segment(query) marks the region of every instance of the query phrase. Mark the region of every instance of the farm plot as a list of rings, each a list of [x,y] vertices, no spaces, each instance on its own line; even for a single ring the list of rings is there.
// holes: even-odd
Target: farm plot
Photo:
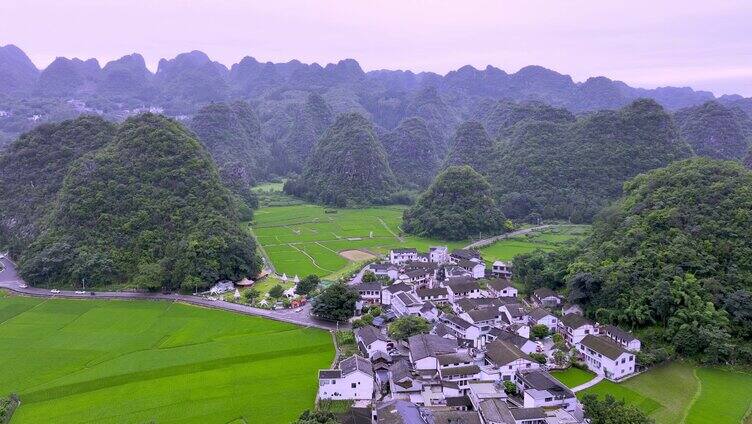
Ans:
[[[334,353],[329,333],[264,319],[168,302],[132,301],[52,300],[8,296],[0,298],[0,352],[3,361],[0,394],[18,393],[22,404],[13,417],[13,424],[45,422],[85,423],[158,422],[254,422],[287,423],[313,404],[317,387],[315,370],[329,366]],[[280,398],[285,398],[285,408],[278,408]]]
[[[315,274],[322,276],[335,274],[358,258],[345,256],[341,253],[358,249],[366,254],[381,255],[393,248],[404,247],[414,247],[421,250],[427,250],[430,245],[447,245],[451,248],[462,247],[466,242],[449,243],[441,241],[402,235],[400,228],[404,207],[379,207],[359,209],[326,209],[320,206],[304,204],[300,205],[260,208],[256,213],[251,229],[279,274],[285,273],[289,276]]]
[[[585,237],[589,230],[589,225],[560,225],[531,233],[526,235],[522,235],[499,241],[493,244],[480,249],[485,261],[491,263],[496,260],[510,261],[517,255],[534,251],[539,249],[545,251],[554,251]]]

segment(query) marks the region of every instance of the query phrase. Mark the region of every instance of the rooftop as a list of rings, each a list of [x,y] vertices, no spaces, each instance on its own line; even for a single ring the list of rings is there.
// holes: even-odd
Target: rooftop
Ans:
[[[624,353],[628,352],[619,344],[604,336],[586,335],[581,341],[580,343],[585,346],[613,360],[615,360]]]
[[[498,366],[502,366],[520,359],[530,359],[528,355],[521,351],[520,348],[511,342],[500,340],[495,340],[486,345],[486,357],[489,361]]]
[[[563,325],[567,327],[575,328],[579,328],[585,325],[593,325],[592,321],[580,315],[576,314],[570,314],[562,317],[560,320]]]
[[[414,361],[428,357],[434,357],[443,354],[453,353],[457,351],[458,345],[457,340],[444,338],[440,336],[431,334],[419,334],[408,338],[408,344],[411,356]]]
[[[339,365],[340,370],[342,371],[342,375],[348,375],[356,371],[360,371],[365,373],[373,377],[373,371],[371,362],[369,360],[357,355],[352,356],[343,360]]]

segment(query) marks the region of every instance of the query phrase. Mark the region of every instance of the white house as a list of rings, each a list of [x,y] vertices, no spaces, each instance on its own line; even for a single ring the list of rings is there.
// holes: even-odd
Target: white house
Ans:
[[[209,293],[213,295],[223,294],[234,290],[234,285],[232,281],[227,280],[225,281],[220,281],[215,284],[210,288]]]
[[[391,302],[392,311],[398,316],[414,315],[416,316],[420,315],[420,311],[424,304],[411,292],[400,292],[392,297]]]
[[[394,265],[400,265],[410,261],[414,261],[418,260],[418,254],[417,249],[413,248],[402,248],[400,249],[394,249],[390,251],[389,258],[389,262]]]
[[[397,278],[398,282],[416,285],[430,285],[433,279],[434,274],[430,271],[423,269],[411,269],[400,272]]]
[[[523,407],[527,408],[544,407],[559,407],[567,411],[573,411],[577,409],[578,403],[574,394],[571,390],[554,378],[547,372],[540,370],[525,372],[518,372],[515,376],[515,382],[517,383],[518,389],[523,395]]]
[[[385,335],[383,335],[379,329],[373,326],[368,325],[357,329],[354,332],[357,344],[361,352],[370,358],[377,352],[388,352],[390,345],[393,345]]]
[[[485,266],[482,261],[472,260],[459,260],[456,265],[461,268],[469,272],[472,276],[472,278],[476,279],[485,278]]]
[[[451,252],[450,257],[452,261],[457,262],[461,260],[475,260],[481,262],[482,258],[479,252],[475,250],[465,249],[456,249]]]
[[[606,336],[587,335],[580,342],[576,344],[576,348],[584,360],[590,370],[611,380],[619,380],[635,372],[635,356],[633,352],[630,352]]]
[[[473,358],[466,353],[456,353],[452,354],[439,355],[437,358],[439,365],[439,376],[442,381],[448,381],[457,383],[461,391],[467,390],[469,382],[478,381],[481,370],[474,362]]]
[[[480,402],[478,409],[485,424],[533,424],[564,423],[564,421],[548,421],[546,411],[542,408],[518,408],[510,407],[510,404],[501,399],[493,398],[487,399]],[[577,421],[571,421],[570,423]]]
[[[593,322],[582,316],[573,314],[563,316],[559,321],[558,331],[570,345],[576,345],[587,335],[597,334],[597,329]]]
[[[469,322],[458,316],[445,314],[440,317],[440,321],[450,330],[453,336],[460,339],[472,340],[475,348],[482,347],[485,342],[485,338],[483,337],[484,331],[481,330],[480,327]]]
[[[544,325],[549,328],[550,333],[556,331],[558,327],[558,318],[546,309],[540,308],[535,308],[528,313],[530,319],[529,323],[531,326],[536,325]]]
[[[412,292],[412,286],[404,283],[396,283],[389,286],[382,288],[381,300],[384,305],[392,305],[392,300],[398,293],[405,292]]]
[[[447,280],[452,280],[462,278],[473,278],[473,273],[461,267],[452,265],[453,266],[446,266],[444,269],[444,273]]]
[[[425,302],[429,301],[435,304],[439,305],[447,303],[448,299],[448,293],[447,288],[443,287],[439,287],[435,288],[420,288],[416,289],[416,295],[420,300]]]
[[[458,278],[443,282],[448,291],[448,300],[453,303],[462,298],[477,298],[481,297],[481,289],[477,282],[469,278]]]
[[[319,399],[368,400],[372,399],[374,388],[373,370],[370,361],[360,356],[354,355],[340,362],[338,369],[322,370],[319,371]]]
[[[362,282],[358,284],[351,287],[358,292],[362,301],[371,304],[381,304],[381,296],[382,290],[381,283],[377,281],[372,282]]]
[[[606,336],[626,349],[633,352],[638,352],[641,348],[641,344],[640,340],[630,333],[612,325],[603,325],[600,329],[600,334]]]
[[[367,270],[373,272],[375,276],[382,277],[386,277],[392,281],[396,280],[399,274],[399,268],[395,265],[387,263],[375,263],[368,265]]]
[[[429,248],[429,258],[430,262],[438,264],[444,264],[449,262],[450,258],[447,246],[435,246]]]
[[[562,298],[552,290],[548,288],[545,287],[534,290],[532,297],[532,300],[537,304],[541,306],[548,307],[555,307],[559,306],[562,302]]]
[[[529,321],[529,317],[522,304],[516,303],[508,303],[510,304],[505,304],[500,307],[500,311],[505,315],[508,322],[512,324],[516,324],[527,325]]]
[[[494,297],[515,298],[518,294],[518,290],[512,285],[510,280],[503,278],[496,278],[498,279],[493,279],[488,282],[488,290],[490,294]]]
[[[438,360],[438,356],[456,353],[460,350],[456,339],[451,339],[432,334],[419,334],[408,338],[409,357],[411,362],[416,370],[434,370],[438,371],[439,365]]]
[[[494,277],[507,279],[511,278],[512,274],[512,264],[497,260],[493,262],[491,272]]]
[[[486,345],[485,359],[486,363],[493,366],[499,370],[501,380],[513,380],[514,376],[517,371],[522,371],[538,369],[541,365],[534,361],[524,352],[511,342],[499,340],[496,340]]]
[[[568,315],[573,314],[584,315],[584,312],[580,306],[576,304],[564,304],[562,308],[562,315]]]

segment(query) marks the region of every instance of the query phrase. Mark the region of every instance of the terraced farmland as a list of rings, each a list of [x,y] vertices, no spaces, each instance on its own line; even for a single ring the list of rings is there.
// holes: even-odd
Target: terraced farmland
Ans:
[[[2,360],[0,394],[18,393],[22,403],[13,418],[12,424],[49,422],[82,423],[166,422],[197,423],[215,422],[260,423],[289,423],[303,410],[313,405],[317,388],[316,370],[330,366],[334,351],[330,335],[326,332],[263,319],[169,302],[132,301],[51,300],[0,295],[0,356]],[[279,400],[284,398],[284,407],[280,407]]]
[[[502,240],[480,249],[485,261],[490,263],[496,260],[509,261],[513,259],[516,255],[533,251],[537,249],[548,251],[553,251],[585,237],[589,230],[590,226],[586,225],[558,225],[546,229],[525,235],[521,235]]]

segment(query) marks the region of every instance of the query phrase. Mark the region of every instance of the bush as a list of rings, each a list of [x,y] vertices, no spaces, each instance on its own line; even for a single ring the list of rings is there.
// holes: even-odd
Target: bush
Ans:
[[[541,324],[537,324],[532,327],[531,333],[533,337],[538,339],[542,339],[549,335],[549,328],[545,325]]]
[[[279,298],[283,296],[285,290],[281,285],[277,284],[270,289],[268,293],[270,297],[275,298]]]
[[[513,395],[517,393],[517,387],[515,383],[511,381],[507,380],[503,382],[504,386],[504,392],[510,395]]]
[[[536,362],[542,365],[545,365],[547,361],[547,357],[545,354],[541,353],[534,352],[534,353],[529,354],[530,358],[534,360]]]

